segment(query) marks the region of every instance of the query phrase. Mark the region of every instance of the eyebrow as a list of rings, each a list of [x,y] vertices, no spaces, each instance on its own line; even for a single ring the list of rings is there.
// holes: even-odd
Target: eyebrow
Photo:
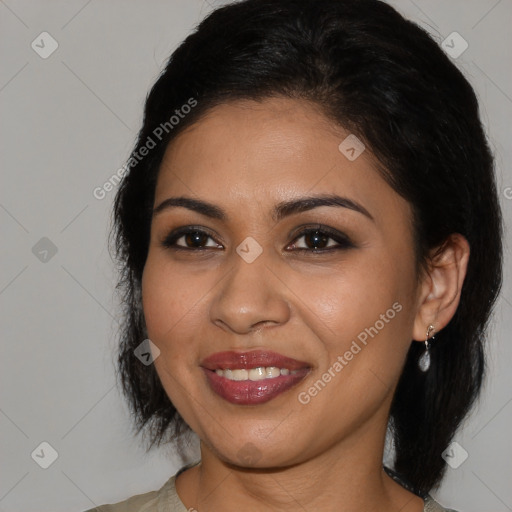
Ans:
[[[374,222],[373,216],[361,205],[355,201],[348,198],[330,194],[331,195],[309,196],[282,202],[277,204],[274,208],[272,214],[272,218],[277,222],[290,215],[323,206],[340,207],[349,209],[361,213]],[[178,207],[186,208],[208,217],[223,221],[227,220],[227,215],[225,211],[219,207],[207,201],[180,196],[182,197],[173,197],[166,199],[153,209],[153,215],[155,216],[167,209]]]

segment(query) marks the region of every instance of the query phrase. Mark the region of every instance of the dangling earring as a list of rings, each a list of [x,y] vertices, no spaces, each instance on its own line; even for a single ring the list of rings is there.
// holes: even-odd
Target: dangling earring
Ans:
[[[435,336],[433,335],[430,339],[430,334],[435,330],[434,325],[430,324],[427,329],[425,344],[425,350],[418,360],[418,366],[421,371],[425,372],[429,370],[431,360],[430,353],[430,348],[429,339],[433,340]]]

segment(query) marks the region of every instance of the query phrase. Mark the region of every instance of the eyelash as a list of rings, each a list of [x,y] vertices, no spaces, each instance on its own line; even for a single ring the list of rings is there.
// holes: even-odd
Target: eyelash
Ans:
[[[320,249],[298,248],[291,250],[294,252],[299,252],[313,254],[325,253],[345,249],[356,247],[346,235],[338,231],[323,225],[315,225],[306,227],[297,234],[289,245],[296,244],[299,239],[313,233],[317,233],[321,236],[326,236],[329,244],[330,240],[336,241],[338,245]],[[176,251],[204,251],[210,249],[218,249],[215,247],[188,247],[176,245],[176,242],[181,238],[189,234],[195,234],[206,235],[214,241],[213,235],[205,229],[198,226],[186,226],[173,231],[165,237],[161,244],[164,248]]]

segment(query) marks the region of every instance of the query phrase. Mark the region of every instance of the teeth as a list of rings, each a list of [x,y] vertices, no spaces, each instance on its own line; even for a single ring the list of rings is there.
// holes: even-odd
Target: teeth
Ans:
[[[266,369],[263,367],[259,367],[257,368],[249,369],[248,376],[251,381],[255,381],[264,379],[266,375]]]
[[[275,367],[267,367],[266,370],[266,378],[274,378],[280,376],[280,369]]]
[[[230,380],[239,381],[247,381],[245,380],[257,381],[267,379],[275,378],[281,375],[295,374],[298,370],[291,371],[287,368],[267,367],[258,367],[249,370],[243,369],[216,369],[215,373]]]

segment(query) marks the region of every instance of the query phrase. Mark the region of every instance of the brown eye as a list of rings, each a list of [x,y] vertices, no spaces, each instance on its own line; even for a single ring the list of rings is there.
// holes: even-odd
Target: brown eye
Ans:
[[[326,247],[331,237],[327,236],[319,231],[311,231],[304,235],[303,235],[306,246],[310,249],[321,249]]]
[[[312,253],[328,252],[334,250],[345,249],[355,247],[355,246],[346,235],[330,228],[319,226],[321,227],[306,229],[299,233],[294,240],[291,246],[294,251],[306,251]],[[298,241],[302,239],[304,240],[299,245]]]
[[[207,240],[208,240],[209,236],[202,232],[198,231],[194,231],[184,235],[179,239],[184,239],[185,243],[188,247],[192,246],[193,247],[200,247],[206,244]]]
[[[222,246],[214,241],[211,235],[204,230],[191,228],[181,228],[170,233],[163,241],[162,244],[165,248],[191,250],[195,249],[199,250],[211,248],[222,248]]]

